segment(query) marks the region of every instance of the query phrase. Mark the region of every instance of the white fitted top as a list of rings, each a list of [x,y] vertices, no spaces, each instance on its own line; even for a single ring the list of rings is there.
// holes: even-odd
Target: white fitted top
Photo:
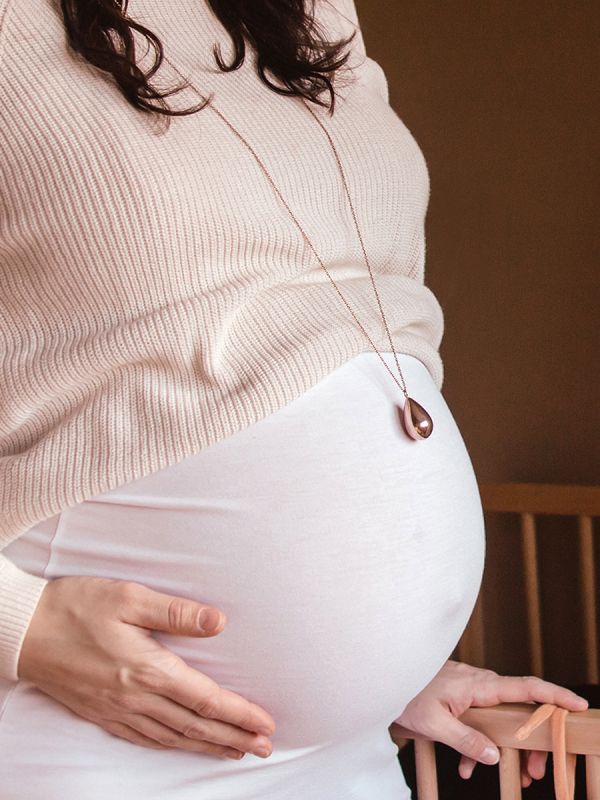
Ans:
[[[14,766],[15,783],[2,790],[2,800],[105,798],[118,792],[129,800],[402,800],[410,797],[387,728],[450,656],[471,614],[482,579],[485,546],[482,508],[471,461],[450,410],[423,363],[411,355],[399,355],[409,394],[429,410],[435,425],[429,440],[413,441],[402,429],[399,415],[404,396],[374,352],[365,352],[351,359],[281,410],[175,465],[91,499],[40,523],[8,547],[6,554],[22,568],[43,576],[90,575],[136,580],[162,592],[193,598],[222,608],[229,619],[223,633],[209,639],[155,635],[197,669],[267,710],[276,721],[272,756],[265,761],[248,753],[239,763],[181,751],[154,751],[124,741],[81,719],[22,680],[10,694],[10,684],[4,684],[5,711],[0,724],[0,773]],[[396,374],[393,355],[385,352],[384,358]]]

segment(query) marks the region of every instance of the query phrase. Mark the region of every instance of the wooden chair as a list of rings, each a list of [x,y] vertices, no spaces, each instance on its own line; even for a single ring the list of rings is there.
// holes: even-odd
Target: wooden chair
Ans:
[[[536,515],[563,515],[576,517],[578,525],[579,573],[580,601],[584,627],[584,638],[586,683],[599,684],[598,649],[598,629],[596,611],[596,580],[593,545],[593,516],[600,516],[600,486],[581,486],[523,483],[489,483],[478,485],[485,513],[511,513],[520,515],[521,550],[524,570],[528,638],[531,656],[531,673],[544,677],[544,668],[537,545]],[[484,616],[481,593],[469,623],[458,645],[458,660],[479,665],[485,664]]]
[[[468,709],[460,718],[466,724],[481,731],[498,745],[501,755],[499,768],[500,794],[501,800],[521,800],[522,794],[520,783],[520,749],[532,749],[552,752],[552,739],[549,720],[542,724],[524,741],[517,740],[514,734],[518,727],[527,721],[531,714],[531,703],[507,703],[492,707]],[[600,708],[568,714],[565,725],[567,753],[584,755],[586,770],[587,800],[600,800]],[[417,736],[410,731],[394,723],[390,728],[390,734],[394,742],[401,746],[407,738],[415,739],[415,750],[418,800],[438,800],[435,747],[433,741]]]
[[[536,514],[553,514],[577,517],[578,529],[580,596],[584,628],[586,681],[590,684],[598,684],[598,630],[596,610],[596,579],[594,559],[592,518],[600,515],[600,486],[581,486],[516,483],[489,483],[479,485],[483,508],[486,513],[517,513],[520,518],[521,549],[524,569],[527,627],[531,657],[531,673],[543,677],[544,668],[537,545]],[[501,800],[516,800],[521,797],[519,749],[534,749],[552,752],[552,742],[550,720],[542,724],[523,742],[514,737],[515,730],[527,720],[532,712],[532,705],[510,703],[492,707],[470,709],[460,718],[467,724],[482,731],[499,746],[501,754],[499,774]],[[578,755],[584,756],[588,800],[600,800],[600,709],[591,708],[586,711],[569,714],[565,721],[566,751],[574,762]],[[394,724],[390,728],[390,735],[400,749],[414,739],[418,800],[438,800],[435,748],[434,742]],[[480,595],[471,618],[456,649],[458,661],[485,666],[484,614]]]

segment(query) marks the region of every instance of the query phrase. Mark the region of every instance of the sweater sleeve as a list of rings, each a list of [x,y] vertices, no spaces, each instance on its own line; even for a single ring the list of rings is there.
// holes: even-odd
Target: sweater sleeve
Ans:
[[[0,677],[10,680],[18,680],[17,666],[22,645],[27,629],[47,580],[22,570],[0,553]],[[0,0],[0,66],[3,58],[5,39],[5,30],[10,0]]]
[[[42,592],[48,581],[42,578],[24,571],[19,568],[0,553],[0,677],[10,680],[18,680],[18,662],[22,645],[28,626],[36,608]]]

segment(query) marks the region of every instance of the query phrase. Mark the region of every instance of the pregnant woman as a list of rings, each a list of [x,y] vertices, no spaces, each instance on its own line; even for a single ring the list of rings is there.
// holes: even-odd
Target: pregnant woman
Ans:
[[[446,742],[461,752],[464,778],[494,744],[456,719],[467,707],[513,700],[552,702],[576,711],[586,706],[567,690],[539,679],[504,676],[448,660],[475,606],[484,567],[484,523],[476,479],[461,435],[441,392],[443,314],[424,280],[424,225],[429,193],[428,171],[418,144],[388,103],[386,78],[378,64],[367,57],[353,1],[240,0],[0,0],[0,281],[0,578],[0,800],[106,800],[402,800],[410,797],[388,729],[394,720]],[[523,761],[523,786],[544,772],[543,753],[530,752]]]

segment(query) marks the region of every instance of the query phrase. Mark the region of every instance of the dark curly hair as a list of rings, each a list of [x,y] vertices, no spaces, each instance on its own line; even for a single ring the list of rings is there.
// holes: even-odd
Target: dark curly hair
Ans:
[[[212,47],[215,60],[221,71],[229,72],[239,68],[245,59],[246,40],[257,52],[257,71],[261,80],[271,89],[279,94],[301,96],[322,106],[327,106],[318,96],[327,88],[330,96],[330,115],[334,112],[335,94],[330,76],[346,63],[350,52],[340,55],[341,49],[353,41],[356,31],[348,38],[332,42],[325,39],[321,28],[314,15],[314,0],[208,0],[209,5],[228,32],[235,47],[235,56],[231,64],[224,64],[218,46]],[[208,101],[184,110],[172,110],[164,99],[185,88],[187,83],[162,92],[151,85],[150,80],[166,59],[161,41],[156,34],[127,15],[128,0],[60,0],[69,46],[92,65],[112,75],[122,94],[131,105],[146,112],[155,112],[168,117],[192,114],[205,107]],[[154,63],[145,73],[137,66],[134,30],[142,35],[154,52]],[[272,83],[266,75],[268,69],[284,86]],[[311,10],[304,8],[309,1]]]

